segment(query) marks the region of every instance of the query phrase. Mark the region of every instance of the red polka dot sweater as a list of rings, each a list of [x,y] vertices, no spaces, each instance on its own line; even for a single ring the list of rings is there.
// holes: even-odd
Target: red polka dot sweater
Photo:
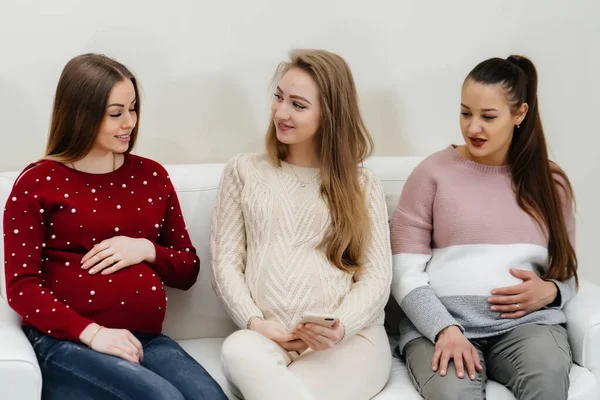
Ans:
[[[92,322],[108,327],[157,334],[161,332],[166,306],[165,285],[186,290],[195,283],[199,270],[199,260],[191,243],[174,188],[164,168],[155,161],[129,154],[120,168],[108,174],[90,174],[74,170],[54,161],[42,161],[27,167],[16,182],[6,205],[4,219],[5,262],[7,293],[10,306],[23,317],[23,325],[31,325],[53,337],[77,341],[82,330]],[[82,257],[96,244],[106,239],[119,235],[147,239],[155,244],[156,258],[152,264],[142,263],[128,267],[109,275],[93,274],[80,268]]]

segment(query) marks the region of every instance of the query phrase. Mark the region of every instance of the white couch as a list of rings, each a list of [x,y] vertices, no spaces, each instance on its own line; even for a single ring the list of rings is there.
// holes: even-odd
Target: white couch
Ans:
[[[219,164],[173,165],[167,167],[180,199],[191,237],[201,259],[201,272],[197,284],[187,292],[168,290],[169,306],[163,332],[177,340],[194,357],[202,364],[225,389],[231,399],[236,399],[227,388],[226,380],[220,370],[220,347],[225,337],[236,329],[211,287],[209,243],[210,218],[223,165]],[[571,372],[571,384],[569,400],[600,399],[600,286],[582,280],[580,292],[566,307],[569,336],[575,364]],[[5,299],[0,297],[0,400],[36,400],[40,398],[42,381],[39,367],[32,349],[20,328],[20,318],[9,308]],[[393,211],[404,182],[411,171],[421,159],[409,157],[372,157],[367,164],[382,180],[386,192],[389,211]],[[375,400],[417,400],[421,398],[413,387],[403,362],[395,358],[388,384]],[[515,399],[509,391],[495,382],[489,382],[487,388],[487,398],[492,400]],[[4,204],[12,186],[16,172],[0,173],[0,203]],[[4,269],[0,267],[0,292],[5,295]],[[0,259],[4,258],[2,245],[0,247]]]

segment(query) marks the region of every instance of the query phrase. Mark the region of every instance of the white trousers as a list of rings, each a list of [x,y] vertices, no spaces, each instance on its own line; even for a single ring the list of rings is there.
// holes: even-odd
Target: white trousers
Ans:
[[[234,393],[247,400],[369,400],[382,390],[388,380],[391,368],[391,354],[388,338],[382,325],[373,325],[363,330],[354,336],[325,351],[314,351],[308,350],[299,356],[295,352],[289,353],[273,341],[254,331],[240,330],[229,336],[223,344],[222,353],[223,370]]]

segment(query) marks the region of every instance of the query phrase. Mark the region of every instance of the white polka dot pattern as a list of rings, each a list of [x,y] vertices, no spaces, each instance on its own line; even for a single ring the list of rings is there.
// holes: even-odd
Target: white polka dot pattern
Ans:
[[[45,161],[27,168],[18,179],[8,200],[4,218],[5,230],[5,252],[12,255],[5,260],[7,293],[11,306],[30,324],[54,337],[77,341],[80,332],[91,322],[90,315],[96,315],[93,322],[141,332],[157,333],[161,332],[166,304],[164,284],[185,290],[195,283],[199,269],[199,261],[187,233],[177,197],[164,169],[157,162],[128,154],[124,166],[109,174],[86,174],[51,161]],[[107,275],[97,274],[92,275],[80,269],[81,259],[94,244],[118,235],[146,239],[155,244],[156,258],[152,265],[144,263],[127,267],[117,273]]]

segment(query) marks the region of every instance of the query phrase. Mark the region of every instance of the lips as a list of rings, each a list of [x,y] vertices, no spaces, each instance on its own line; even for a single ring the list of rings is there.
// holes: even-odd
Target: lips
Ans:
[[[483,146],[487,141],[487,140],[480,138],[476,138],[473,137],[469,138],[470,141],[473,146],[479,148]]]
[[[280,122],[276,122],[277,129],[282,132],[286,132],[294,128],[293,127],[293,126]]]
[[[131,134],[124,134],[126,135],[121,135],[113,136],[116,138],[121,141],[128,142],[130,140]]]

